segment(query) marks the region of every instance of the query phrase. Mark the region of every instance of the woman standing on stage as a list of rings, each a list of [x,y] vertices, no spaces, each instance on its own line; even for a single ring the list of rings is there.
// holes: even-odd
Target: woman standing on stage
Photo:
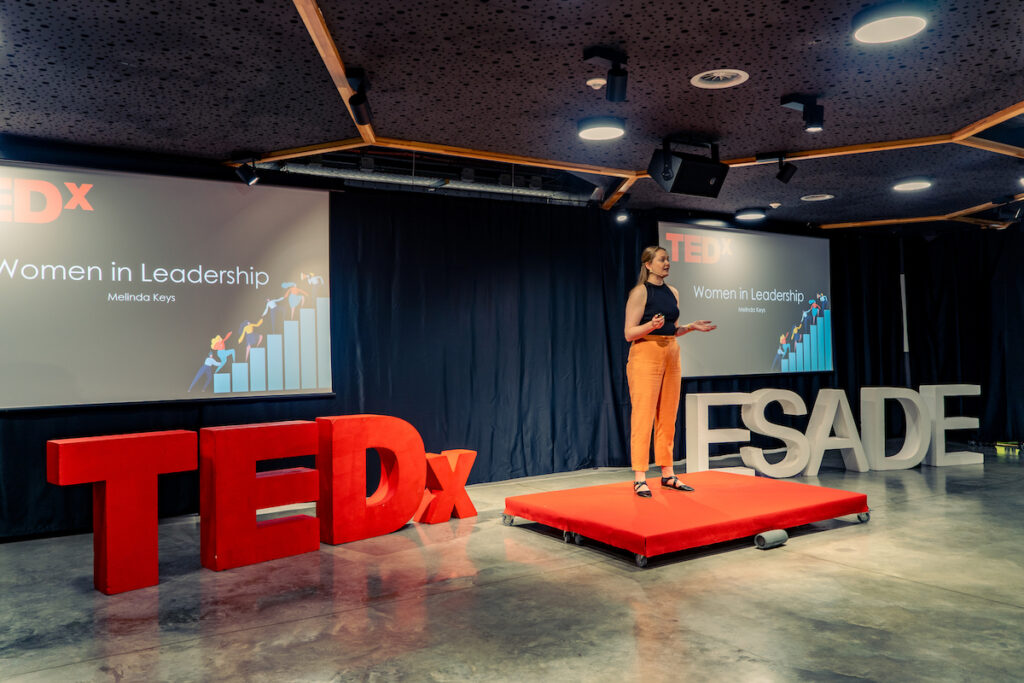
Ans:
[[[693,491],[673,474],[673,449],[676,418],[681,390],[681,362],[675,337],[694,331],[708,332],[717,328],[709,320],[700,320],[679,326],[678,290],[664,283],[671,265],[666,250],[658,246],[650,246],[642,252],[638,284],[630,291],[626,305],[624,334],[627,341],[632,341],[627,364],[627,376],[632,406],[631,431],[631,464],[635,474],[634,489],[637,496],[649,498],[652,494],[646,480],[653,425],[655,464],[661,468],[661,486],[672,490]]]

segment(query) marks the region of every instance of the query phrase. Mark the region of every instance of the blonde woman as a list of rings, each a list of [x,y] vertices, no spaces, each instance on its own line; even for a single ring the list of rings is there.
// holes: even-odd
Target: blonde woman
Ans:
[[[689,491],[694,490],[680,481],[673,473],[673,450],[676,418],[681,390],[681,363],[675,338],[693,331],[708,332],[717,328],[708,320],[699,320],[683,325],[679,325],[679,292],[664,281],[669,275],[670,262],[666,250],[658,246],[650,246],[642,252],[638,283],[629,293],[625,313],[624,338],[631,343],[627,366],[627,376],[632,407],[631,430],[631,465],[634,472],[634,491],[638,497],[651,498],[652,494],[646,480],[653,427],[655,464],[661,468],[661,486],[670,490]]]

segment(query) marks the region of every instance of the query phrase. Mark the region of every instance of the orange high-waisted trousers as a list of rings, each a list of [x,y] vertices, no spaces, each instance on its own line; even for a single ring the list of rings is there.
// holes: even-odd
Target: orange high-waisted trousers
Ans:
[[[681,367],[679,349],[674,336],[649,335],[633,341],[629,353],[627,367],[627,376],[632,406],[631,429],[631,465],[633,470],[646,472],[648,468],[652,426],[654,431],[654,457],[656,466],[667,467],[672,465],[676,418],[681,392]]]

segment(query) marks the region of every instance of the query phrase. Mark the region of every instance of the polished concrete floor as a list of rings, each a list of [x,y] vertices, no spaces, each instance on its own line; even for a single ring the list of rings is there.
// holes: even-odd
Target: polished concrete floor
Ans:
[[[626,480],[627,470],[599,469],[469,487],[480,516],[435,526],[409,525],[395,534],[291,558],[219,573],[200,568],[196,518],[178,519],[161,525],[161,585],[109,597],[92,590],[92,535],[0,544],[0,680],[54,681],[616,681],[1012,681],[1024,679],[1024,468],[1018,456],[989,453],[984,465],[849,474],[835,465],[808,482],[867,493],[873,516],[866,525],[848,517],[792,530],[787,545],[762,552],[747,540],[655,558],[641,570],[627,553],[601,546],[563,544],[560,533],[529,523],[501,524],[505,496]]]

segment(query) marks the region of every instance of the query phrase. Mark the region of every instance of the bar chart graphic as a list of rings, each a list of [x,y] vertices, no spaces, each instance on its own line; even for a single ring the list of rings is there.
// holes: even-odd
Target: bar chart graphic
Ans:
[[[798,342],[792,343],[788,354],[781,359],[781,372],[832,371],[832,340],[830,310],[826,309],[811,319],[809,329],[803,334]]]
[[[273,333],[265,335],[265,345],[251,348],[246,360],[234,360],[214,375],[214,394],[248,394],[267,392],[332,389],[330,333],[330,297],[318,297],[313,308],[298,308],[298,320],[284,320],[282,333]]]

